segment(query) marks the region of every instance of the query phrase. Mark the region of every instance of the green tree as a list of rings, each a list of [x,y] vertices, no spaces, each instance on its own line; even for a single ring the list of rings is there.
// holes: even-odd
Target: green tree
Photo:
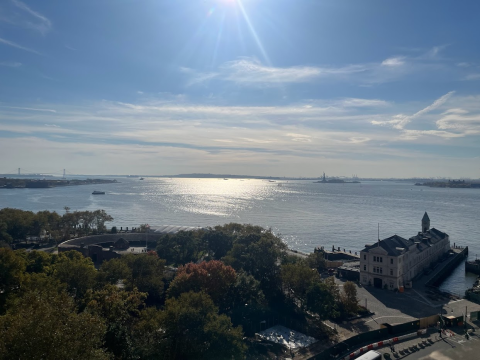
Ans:
[[[109,359],[101,348],[105,327],[101,319],[88,313],[77,314],[73,299],[67,295],[65,291],[58,292],[58,284],[52,283],[43,275],[34,275],[35,279],[30,282],[29,288],[14,302],[5,315],[0,317],[0,359],[34,360],[39,359]],[[41,286],[36,283],[40,280]]]
[[[55,255],[50,254],[43,251],[32,251],[28,252],[23,252],[26,263],[26,273],[45,273],[49,275],[53,272],[53,266],[57,258]]]
[[[354,283],[350,281],[346,281],[343,287],[344,294],[343,292],[342,297],[342,302],[345,308],[345,311],[350,314],[356,314],[358,311],[358,306],[357,289],[355,283]]]
[[[4,225],[1,226],[5,229],[1,232],[5,232],[8,236],[4,235],[4,240],[7,241],[11,238],[11,242],[18,240],[26,240],[28,235],[32,234],[33,230],[33,223],[35,215],[33,212],[20,210],[18,209],[5,208],[0,210],[0,223],[6,224],[6,230]]]
[[[322,281],[314,282],[307,291],[306,296],[306,306],[308,310],[319,315],[320,319],[334,318],[338,317],[339,313],[338,307],[339,297],[340,297],[338,288],[335,283],[333,277],[332,277]]]
[[[306,263],[298,263],[294,264],[282,265],[281,272],[282,280],[284,288],[290,298],[299,300],[302,305],[305,303],[307,291],[312,284],[317,281],[320,281],[319,273],[314,269],[310,268]]]
[[[164,339],[162,343],[166,358],[175,359],[243,359],[246,347],[242,341],[243,333],[241,327],[234,327],[227,315],[218,315],[218,309],[207,294],[190,292],[181,294],[177,299],[173,298],[166,301],[165,309],[163,316]]]
[[[105,343],[105,347],[117,358],[126,359],[135,359],[134,351],[134,345],[132,339],[132,331],[133,325],[139,318],[141,309],[145,306],[144,301],[147,295],[146,293],[140,293],[135,289],[129,292],[121,290],[113,285],[108,285],[98,291],[87,291],[85,298],[86,307],[85,311],[104,319],[106,324]]]
[[[148,293],[147,301],[158,303],[163,301],[164,297],[164,284],[162,279],[165,265],[165,260],[159,259],[156,254],[149,253],[137,255],[131,254],[122,256],[121,260],[128,266],[129,271],[125,280],[126,289],[131,291],[135,288],[142,292]]]
[[[131,273],[131,271],[127,264],[127,261],[121,258],[105,261],[101,265],[97,275],[97,279],[100,284],[110,284],[117,285],[118,281],[127,279]]]
[[[211,229],[205,232],[202,237],[202,241],[205,245],[206,249],[213,253],[213,257],[218,260],[226,255],[228,251],[232,248],[233,242],[232,236],[227,234],[220,230],[219,231]]]
[[[254,306],[260,306],[264,305],[265,301],[265,297],[263,291],[262,291],[260,282],[252,276],[248,274],[243,271],[237,273],[235,282],[231,285],[228,291],[227,298],[228,298],[227,302],[229,305],[229,309],[236,309],[237,307]]]
[[[5,309],[5,304],[8,296],[13,293],[18,292],[23,281],[26,267],[25,260],[10,249],[6,248],[0,248],[0,313],[3,313]]]
[[[82,299],[87,290],[94,288],[96,284],[96,270],[93,263],[90,258],[83,257],[82,253],[75,251],[64,252],[59,253],[56,261],[53,267],[54,269],[53,276],[61,282],[66,284],[68,291],[78,299]]]
[[[255,277],[260,283],[264,294],[270,302],[278,302],[282,300],[280,269],[277,261],[284,256],[286,247],[284,243],[270,231],[265,231],[259,234],[253,232],[237,237],[234,242],[234,245],[224,258],[223,260],[227,265],[231,265],[237,271],[243,270]]]
[[[132,335],[133,348],[136,357],[143,360],[166,359],[163,353],[164,349],[164,333],[159,329],[163,329],[163,312],[158,310],[154,307],[148,307],[140,312],[138,320],[133,324]]]
[[[320,272],[321,272],[326,269],[326,263],[322,253],[318,252],[314,252],[310,254],[306,257],[306,262],[310,268],[315,269]]]

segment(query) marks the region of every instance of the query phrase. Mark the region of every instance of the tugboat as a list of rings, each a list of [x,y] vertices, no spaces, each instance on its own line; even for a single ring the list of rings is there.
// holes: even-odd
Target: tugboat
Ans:
[[[93,190],[92,195],[103,195],[106,193],[103,191],[94,191]]]

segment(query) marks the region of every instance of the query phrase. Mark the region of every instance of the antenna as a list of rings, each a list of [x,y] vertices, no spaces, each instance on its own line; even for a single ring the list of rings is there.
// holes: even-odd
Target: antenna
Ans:
[[[378,247],[379,245],[380,240],[379,233],[379,222],[378,224]]]

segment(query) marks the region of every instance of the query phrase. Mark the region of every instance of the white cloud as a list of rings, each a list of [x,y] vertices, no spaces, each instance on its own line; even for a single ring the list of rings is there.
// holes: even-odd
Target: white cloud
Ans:
[[[19,9],[20,9],[26,13],[26,16],[16,20],[19,24],[32,29],[44,35],[51,30],[52,24],[50,20],[43,15],[33,10],[24,3],[18,0],[11,0],[14,5]]]
[[[274,160],[283,165],[276,170],[302,164],[301,173],[307,173],[313,166],[307,162],[337,159],[342,162],[354,162],[360,159],[396,159],[403,158],[416,159],[430,157],[427,153],[415,149],[413,145],[407,150],[400,152],[390,144],[404,142],[421,143],[423,148],[432,144],[463,146],[464,142],[472,142],[471,135],[477,135],[480,127],[480,97],[454,97],[449,92],[419,111],[414,111],[418,104],[396,104],[377,99],[354,99],[316,100],[283,106],[251,106],[199,105],[180,98],[171,97],[155,100],[151,98],[133,103],[103,101],[80,106],[39,104],[13,107],[0,106],[0,129],[15,134],[27,134],[38,143],[47,144],[40,139],[49,139],[48,147],[61,148],[63,143],[68,142],[64,152],[74,158],[87,147],[98,161],[108,163],[106,154],[101,151],[114,149],[121,143],[132,152],[126,158],[134,161],[136,165],[129,165],[128,169],[134,168],[138,163],[135,158],[161,156],[166,153],[178,155],[177,162],[191,166],[206,167],[221,164],[251,164],[263,169]],[[412,129],[394,128],[406,117],[420,120],[412,123]],[[370,121],[379,122],[397,117],[399,122],[382,127],[371,127]],[[167,166],[174,166],[174,160]],[[211,173],[220,168],[212,168]],[[146,164],[144,169],[151,169]]]
[[[472,73],[474,74],[470,74],[465,77],[464,80],[470,81],[471,80],[480,80],[480,73]]]
[[[292,83],[301,83],[310,82],[321,77],[334,76],[343,76],[364,71],[366,67],[359,65],[351,65],[340,67],[326,67],[304,66],[280,67],[267,66],[255,59],[251,58],[244,58],[224,63],[217,72],[201,73],[197,73],[193,69],[182,67],[181,71],[191,76],[188,85],[202,83],[214,79],[234,82],[241,85],[268,85]]]
[[[405,57],[403,56],[397,56],[399,57],[395,57],[389,58],[385,60],[381,63],[381,65],[386,66],[400,66],[405,64]]]
[[[21,107],[8,106],[0,105],[0,107],[12,109],[23,110],[36,111],[45,112],[49,112],[56,113],[56,110],[50,109],[39,108]]]
[[[3,44],[19,49],[29,52],[34,53],[38,55],[41,55],[41,53],[40,53],[35,50],[22,46],[11,41],[5,40],[7,39],[0,38],[0,43]]]
[[[351,98],[347,98],[341,101],[341,105],[345,106],[346,107],[382,107],[388,105],[388,102],[383,100],[375,99],[367,99]]]
[[[16,68],[22,66],[22,63],[18,62],[0,62],[0,66],[3,66]]]
[[[417,74],[424,76],[429,73],[445,69],[449,64],[442,60],[439,53],[447,46],[436,46],[418,56],[407,56],[397,55],[378,62],[372,62],[337,66],[315,65],[304,65],[280,67],[266,65],[254,58],[246,57],[226,62],[213,71],[203,72],[181,66],[180,70],[188,76],[187,85],[203,84],[213,80],[229,82],[244,86],[279,86],[286,84],[305,83],[324,80],[331,80],[351,82],[367,86],[395,81],[408,75]],[[444,77],[447,72],[443,71]]]
[[[390,125],[399,130],[403,130],[405,126],[415,119],[436,109],[442,105],[456,92],[451,91],[450,92],[442,96],[433,102],[433,103],[411,115],[398,114],[393,116],[391,120],[383,121],[379,121],[375,120],[370,123],[377,125]]]

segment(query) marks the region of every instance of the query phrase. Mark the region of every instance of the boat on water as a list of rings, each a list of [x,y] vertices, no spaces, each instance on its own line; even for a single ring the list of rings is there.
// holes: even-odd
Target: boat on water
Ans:
[[[103,191],[94,191],[93,190],[92,195],[103,195],[106,193]]]
[[[228,178],[224,178],[223,180],[230,180]]]
[[[276,182],[273,180],[269,180],[269,182]]]
[[[473,261],[466,261],[465,264],[465,271],[470,272],[475,274],[480,275],[480,260],[478,259],[477,259]]]
[[[144,180],[144,178],[142,177],[138,180]]]

